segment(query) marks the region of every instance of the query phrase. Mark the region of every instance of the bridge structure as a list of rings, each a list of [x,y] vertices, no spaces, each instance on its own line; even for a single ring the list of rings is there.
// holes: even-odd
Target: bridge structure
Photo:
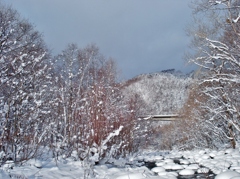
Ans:
[[[175,121],[180,119],[182,117],[176,114],[170,114],[168,115],[149,115],[139,116],[140,119],[146,120],[161,121]]]

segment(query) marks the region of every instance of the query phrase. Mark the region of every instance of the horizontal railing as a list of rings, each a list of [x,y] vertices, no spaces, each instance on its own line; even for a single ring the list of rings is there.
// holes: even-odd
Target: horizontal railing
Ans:
[[[176,114],[172,114],[168,115],[146,115],[138,117],[141,119],[149,120],[153,120],[168,121],[174,121],[180,119],[178,118],[182,118],[178,115]]]

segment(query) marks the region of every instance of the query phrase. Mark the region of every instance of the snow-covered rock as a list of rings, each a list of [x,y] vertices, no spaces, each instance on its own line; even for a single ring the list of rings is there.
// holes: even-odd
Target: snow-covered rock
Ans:
[[[38,168],[42,168],[42,162],[40,160],[36,160],[34,164],[34,166]]]
[[[192,164],[186,167],[186,169],[189,169],[196,170],[200,167],[199,166],[198,164]]]
[[[200,157],[203,159],[207,159],[211,157],[207,154],[205,154]]]
[[[235,171],[228,170],[228,171],[223,172],[219,174],[214,178],[217,179],[234,179],[232,178],[236,179],[236,177],[240,177],[240,173],[239,173]]]
[[[165,159],[164,162],[167,163],[173,163],[175,162],[171,159]]]
[[[165,168],[161,167],[155,167],[150,170],[156,173],[162,172],[165,171]]]
[[[209,156],[213,158],[217,155],[217,151],[211,151],[209,154]]]
[[[156,162],[155,165],[158,166],[162,166],[166,164],[163,162]]]
[[[199,168],[197,171],[197,173],[208,173],[209,171],[209,169],[207,168]]]
[[[174,170],[181,170],[185,168],[181,165],[177,164],[173,164],[171,169]]]
[[[240,170],[240,166],[231,166],[230,170]]]
[[[187,160],[181,159],[180,162],[180,164],[183,164],[188,165],[189,163],[189,161]]]
[[[219,168],[224,169],[222,170],[227,169],[231,166],[231,163],[225,160],[226,161],[222,160],[218,162],[218,164],[217,162],[215,166],[217,166]]]
[[[194,170],[190,169],[184,169],[180,171],[179,174],[180,175],[194,175],[195,171],[194,173]]]
[[[177,179],[177,175],[178,176],[176,173],[168,172],[161,172],[157,174],[161,177],[158,179]]]
[[[125,174],[121,176],[119,176],[115,179],[145,179],[146,176],[144,174],[140,173],[132,173],[130,174]]]
[[[163,158],[163,156],[156,156],[154,157],[155,161],[161,161]]]
[[[171,170],[173,165],[175,164],[173,163],[168,163],[162,166],[162,167],[166,169],[167,170]]]

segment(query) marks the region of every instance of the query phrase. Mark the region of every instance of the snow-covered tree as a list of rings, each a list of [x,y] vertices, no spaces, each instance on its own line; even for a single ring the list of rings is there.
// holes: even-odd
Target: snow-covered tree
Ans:
[[[57,90],[56,88],[57,97],[58,119],[54,122],[56,130],[51,132],[55,134],[54,148],[58,152],[67,154],[68,156],[72,155],[73,151],[77,151],[77,156],[82,160],[89,159],[91,155],[98,159],[102,157],[106,157],[107,153],[113,155],[120,155],[120,150],[127,151],[127,149],[123,149],[123,146],[127,148],[130,145],[128,140],[120,137],[125,136],[124,131],[128,130],[130,125],[134,120],[133,113],[129,110],[131,106],[123,102],[119,88],[119,86],[116,82],[116,68],[113,59],[105,59],[99,52],[98,48],[94,45],[87,46],[86,48],[80,49],[74,44],[70,44],[62,53],[55,58],[56,75]],[[115,135],[114,131],[118,131],[119,135]],[[130,135],[131,133],[126,134]]]
[[[230,140],[231,146],[235,148],[240,128],[240,115],[239,111],[240,103],[240,93],[239,89],[240,83],[240,62],[239,58],[240,36],[239,34],[240,30],[240,20],[239,22],[240,14],[240,2],[236,0],[230,1],[215,1],[195,1],[195,9],[201,19],[205,19],[199,13],[203,12],[206,18],[207,23],[197,20],[195,22],[197,27],[192,31],[193,41],[193,45],[195,52],[189,59],[200,67],[198,74],[199,74],[199,91],[198,95],[203,97],[197,102],[199,102],[205,124],[218,138],[224,138]]]
[[[39,145],[43,139],[44,129],[46,127],[47,115],[50,111],[47,101],[46,92],[51,84],[49,78],[48,71],[49,69],[47,60],[48,54],[47,49],[44,44],[40,34],[34,30],[33,26],[27,21],[21,18],[17,12],[11,8],[0,4],[0,106],[1,112],[0,135],[0,147],[4,154],[6,159],[11,158],[15,161],[27,159],[36,155]]]

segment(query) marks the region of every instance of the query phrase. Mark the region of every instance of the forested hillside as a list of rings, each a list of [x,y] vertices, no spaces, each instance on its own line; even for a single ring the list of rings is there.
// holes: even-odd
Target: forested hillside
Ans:
[[[169,70],[166,70],[158,73],[146,74],[141,75],[134,78],[124,83],[123,88],[123,93],[126,99],[136,96],[137,104],[137,109],[138,115],[145,115],[168,114],[172,114],[177,113],[183,105],[186,100],[188,92],[188,88],[192,80],[191,74],[185,76],[182,72],[177,72],[173,69]]]

